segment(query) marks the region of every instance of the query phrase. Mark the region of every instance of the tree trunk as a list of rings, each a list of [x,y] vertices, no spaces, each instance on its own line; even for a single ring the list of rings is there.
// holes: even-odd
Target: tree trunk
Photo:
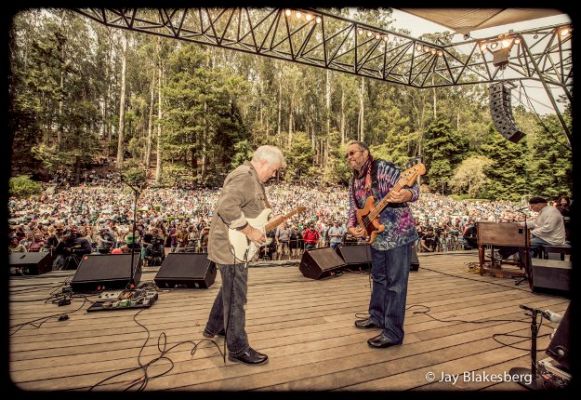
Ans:
[[[202,143],[201,174],[201,178],[200,183],[203,183],[205,178],[206,170],[206,162],[207,158],[206,151],[207,151],[206,136],[208,128],[208,124],[206,119],[207,111],[207,104],[204,100],[204,131],[202,135]]]
[[[122,32],[121,36],[122,44],[122,56],[121,79],[121,88],[120,105],[119,114],[118,137],[117,157],[116,162],[117,168],[122,168],[123,161],[124,157],[124,119],[126,88],[126,62],[127,42],[125,32]]]
[[[362,142],[366,141],[365,140],[364,127],[364,96],[365,84],[364,77],[361,77],[361,86],[359,96],[360,107],[359,108],[359,118],[358,127],[359,131],[358,134],[358,140]]]
[[[281,133],[282,115],[282,73],[279,73],[279,88],[278,93],[279,97],[278,106],[278,126],[277,137],[281,138],[280,137]]]
[[[161,162],[162,158],[161,147],[161,126],[162,110],[161,106],[162,102],[161,88],[162,78],[162,68],[160,55],[158,53],[158,110],[157,133],[156,160],[155,184],[159,184],[160,183],[162,163]]]
[[[433,108],[434,120],[438,119],[437,118],[437,100],[436,93],[436,89],[434,86],[433,91]],[[432,75],[432,85],[434,82],[433,76]]]
[[[57,131],[57,147],[60,151],[63,136],[62,132],[64,128],[63,121],[63,106],[64,84],[64,69],[62,69],[60,75],[60,91],[61,95],[58,104],[58,119],[59,121]]]
[[[103,123],[105,132],[103,133],[106,137],[105,154],[108,160],[110,153],[110,149],[112,138],[111,125],[109,121],[109,104],[111,96],[111,78],[112,76],[111,71],[111,67],[113,64],[113,56],[112,45],[111,30],[108,30],[108,39],[109,43],[107,55],[107,64],[105,68],[106,74],[105,81],[106,79],[107,88],[104,100],[104,106]]]
[[[288,129],[288,139],[287,148],[290,149],[292,144],[293,121],[293,112],[294,102],[293,95],[291,95],[290,98],[289,112]]]
[[[340,121],[341,141],[341,145],[345,145],[345,111],[344,107],[345,99],[345,95],[344,88],[342,88],[341,93],[341,110]]]
[[[61,63],[60,76],[60,85],[59,83],[60,94],[58,104],[57,147],[60,151],[63,140],[63,134],[64,126],[63,122],[64,88],[64,81],[67,64],[68,66],[68,61],[66,57],[66,48],[65,43],[61,43],[61,54],[60,54],[62,65]],[[61,16],[60,25],[62,27],[66,27],[65,22],[67,10],[63,10]],[[64,33],[65,37],[69,34],[65,28]]]
[[[326,86],[325,90],[326,98],[326,124],[327,136],[331,135],[330,134],[331,128],[331,71],[327,69],[326,72]]]
[[[153,114],[154,103],[155,75],[153,75],[150,87],[150,101],[148,121],[148,130],[146,142],[146,148],[144,161],[146,174],[148,173],[150,164],[151,154],[152,136]]]

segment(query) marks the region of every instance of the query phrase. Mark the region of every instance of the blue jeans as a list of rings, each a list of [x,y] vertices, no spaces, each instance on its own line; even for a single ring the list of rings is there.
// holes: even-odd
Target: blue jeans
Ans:
[[[407,289],[411,258],[411,245],[405,245],[389,250],[377,250],[371,247],[372,265],[371,273],[373,284],[369,309],[370,318],[375,324],[383,329],[383,335],[389,338],[394,343],[399,344],[403,342],[404,334],[403,328],[405,312]]]
[[[248,271],[244,264],[233,264],[225,265],[217,264],[222,280],[222,286],[216,297],[207,322],[205,330],[209,333],[215,335],[224,328],[226,332],[226,339],[228,351],[233,355],[237,356],[247,351],[249,347],[248,339],[245,330],[245,311],[244,307],[247,302],[247,283]]]

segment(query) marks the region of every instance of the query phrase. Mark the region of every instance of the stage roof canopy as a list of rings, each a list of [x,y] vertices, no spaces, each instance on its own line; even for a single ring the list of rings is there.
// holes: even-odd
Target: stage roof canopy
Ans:
[[[416,16],[444,26],[458,33],[466,34],[478,30],[513,23],[563,14],[563,12],[557,9],[527,8],[486,9],[486,8],[471,9],[467,8],[401,8],[400,10]]]

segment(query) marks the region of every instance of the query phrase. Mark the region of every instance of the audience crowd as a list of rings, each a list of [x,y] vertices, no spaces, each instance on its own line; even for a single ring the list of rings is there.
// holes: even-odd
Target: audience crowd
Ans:
[[[93,252],[104,253],[127,253],[134,247],[147,263],[158,265],[168,252],[205,252],[212,214],[220,189],[191,188],[147,188],[138,197],[135,234],[133,228],[134,193],[115,177],[93,175],[89,171],[78,186],[70,186],[68,177],[56,176],[40,195],[21,199],[10,197],[9,202],[9,252],[23,252],[48,251],[53,253],[56,268],[74,268],[82,255]],[[307,210],[293,216],[268,235],[271,240],[259,253],[259,258],[278,259],[300,258],[303,250],[319,247],[357,244],[357,240],[347,235],[345,227],[348,205],[346,188],[338,187],[320,188],[281,184],[267,186],[267,192],[275,215],[287,214],[302,205]],[[476,248],[476,234],[475,223],[479,221],[514,222],[534,217],[534,213],[524,209],[526,198],[520,203],[502,201],[466,200],[458,201],[446,196],[422,192],[420,199],[411,205],[420,236],[416,245],[419,252],[442,252]],[[570,200],[564,195],[553,203],[568,220]]]

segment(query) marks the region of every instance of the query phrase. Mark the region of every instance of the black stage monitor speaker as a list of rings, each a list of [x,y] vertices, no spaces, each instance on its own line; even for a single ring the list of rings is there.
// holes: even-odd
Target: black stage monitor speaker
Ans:
[[[370,266],[372,261],[370,247],[369,243],[364,245],[340,246],[335,249],[337,253],[344,261],[347,266]]]
[[[561,321],[560,321],[556,331],[546,351],[546,353],[559,363],[562,367],[568,371],[570,371],[571,366],[570,361],[570,347],[571,343],[570,336],[570,304]]]
[[[418,271],[420,266],[416,248],[412,243],[411,246],[411,254],[410,271]]]
[[[337,247],[337,252],[344,261],[347,266],[356,266],[360,267],[367,266],[371,267],[372,259],[369,243],[364,245],[343,246]],[[419,271],[419,262],[416,249],[414,245],[411,245],[411,254],[410,271]]]
[[[48,272],[52,270],[52,265],[53,259],[49,252],[18,252],[10,254],[9,262],[10,264],[10,273],[13,275],[36,275]]]
[[[154,280],[158,287],[163,288],[209,288],[215,281],[217,270],[216,265],[208,259],[207,253],[170,253],[165,258]]]
[[[91,292],[114,289],[125,289],[131,280],[131,254],[90,254],[82,257],[81,261],[71,282],[71,287],[74,292]],[[141,261],[139,252],[134,254],[133,271],[134,283],[138,283],[141,277]]]
[[[504,83],[500,82],[499,83],[491,84],[489,88],[489,98],[491,114],[496,129],[508,140],[516,143],[526,135],[517,128],[514,118],[512,114],[510,88],[507,88]]]
[[[564,294],[569,293],[570,289],[571,273],[571,262],[558,260],[532,258],[531,261],[532,265],[532,269],[531,273],[532,277],[532,290],[535,292],[559,292]]]
[[[346,265],[343,259],[330,247],[324,247],[326,248],[321,248],[309,250],[305,250],[302,257],[299,269],[305,277],[313,279],[320,279],[329,275],[333,272]]]

